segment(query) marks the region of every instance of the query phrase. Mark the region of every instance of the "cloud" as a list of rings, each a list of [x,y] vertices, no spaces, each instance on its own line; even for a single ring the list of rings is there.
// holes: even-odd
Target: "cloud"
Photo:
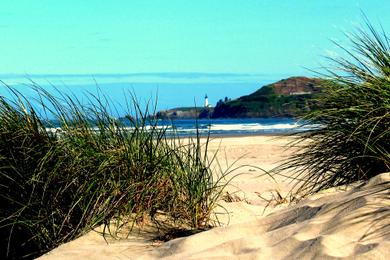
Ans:
[[[99,39],[98,40],[98,41],[103,42],[108,42],[113,40],[109,38],[101,38]]]
[[[181,83],[250,83],[259,82],[265,79],[273,78],[276,75],[243,73],[216,73],[194,72],[151,72],[147,73],[128,73],[78,74],[0,74],[0,79],[10,83],[17,82],[16,83],[33,81],[40,84],[45,84],[49,83],[56,84],[78,85],[85,84],[94,84],[95,80],[98,84],[117,83]]]

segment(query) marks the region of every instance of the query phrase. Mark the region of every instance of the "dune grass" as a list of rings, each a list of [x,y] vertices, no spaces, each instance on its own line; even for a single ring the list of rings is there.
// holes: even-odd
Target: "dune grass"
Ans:
[[[322,86],[322,93],[317,102],[319,109],[308,113],[302,117],[302,122],[308,125],[316,125],[320,127],[299,134],[292,146],[299,146],[299,152],[291,157],[279,170],[292,170],[296,172],[295,178],[302,181],[295,188],[294,193],[304,195],[314,193],[324,189],[341,185],[346,185],[358,181],[364,181],[376,175],[390,170],[390,50],[389,39],[383,30],[378,31],[367,21],[364,27],[348,35],[350,42],[350,46],[346,47],[338,45],[344,52],[344,57],[330,58],[332,66],[326,73],[321,75],[324,79]]]
[[[148,219],[159,222],[158,214],[162,212],[167,218],[172,219],[173,224],[170,229],[177,227],[193,230],[204,229],[211,225],[211,215],[231,172],[210,166],[217,157],[207,155],[209,137],[202,141],[199,132],[195,137],[187,139],[178,138],[174,133],[167,135],[167,127],[158,127],[158,121],[153,118],[154,108],[142,110],[135,98],[129,105],[129,115],[126,119],[127,124],[113,116],[114,109],[106,97],[96,96],[89,94],[83,98],[90,101],[86,106],[77,97],[59,93],[56,97],[38,86],[33,87],[38,100],[32,101],[9,86],[3,86],[2,91],[8,90],[11,94],[11,98],[0,97],[0,258],[4,259],[37,257],[62,243],[69,241],[102,224],[111,226],[108,230],[113,234],[124,225],[132,225]]]

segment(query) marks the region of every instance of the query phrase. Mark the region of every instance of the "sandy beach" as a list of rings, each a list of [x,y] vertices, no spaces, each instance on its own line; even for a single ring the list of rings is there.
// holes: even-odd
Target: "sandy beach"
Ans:
[[[60,246],[42,257],[41,259],[211,259],[303,259],[324,258],[335,259],[339,258],[354,259],[390,259],[390,173],[385,173],[374,178],[365,184],[358,184],[349,190],[333,189],[307,198],[294,205],[282,200],[269,202],[279,194],[286,196],[294,183],[283,177],[271,178],[263,172],[271,170],[295,150],[286,150],[286,146],[293,139],[279,136],[248,136],[246,137],[226,137],[213,140],[210,147],[211,152],[218,150],[218,161],[223,169],[235,162],[234,166],[247,165],[238,169],[235,173],[240,173],[225,190],[224,197],[216,211],[221,226],[191,236],[179,238],[164,243],[155,241],[153,232],[135,231],[126,239],[103,238],[98,232],[92,231],[73,241]]]

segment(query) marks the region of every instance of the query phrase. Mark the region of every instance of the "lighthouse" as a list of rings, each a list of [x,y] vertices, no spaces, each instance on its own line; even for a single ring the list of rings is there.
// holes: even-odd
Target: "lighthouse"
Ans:
[[[206,93],[204,101],[204,107],[209,107],[210,106],[208,101],[208,97]]]

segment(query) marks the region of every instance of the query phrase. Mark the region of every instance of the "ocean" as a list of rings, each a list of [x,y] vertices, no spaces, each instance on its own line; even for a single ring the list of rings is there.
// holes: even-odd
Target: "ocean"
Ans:
[[[273,82],[280,77],[276,76],[270,77],[262,75],[240,74],[196,73],[133,73],[127,74],[76,75],[29,75],[28,77],[21,75],[0,75],[0,79],[8,85],[13,87],[32,101],[34,98],[39,99],[39,94],[31,88],[34,84],[43,88],[50,93],[57,97],[64,94],[78,97],[81,103],[89,103],[88,93],[99,96],[107,97],[111,101],[111,105],[122,115],[127,114],[127,104],[131,105],[134,97],[143,110],[147,103],[156,107],[157,111],[170,109],[180,107],[186,107],[203,106],[205,94],[207,95],[211,106],[215,106],[219,100],[227,98],[234,99],[247,95],[257,90],[262,86]],[[0,96],[12,97],[12,94],[5,88],[0,85]]]
[[[298,120],[291,118],[233,118],[227,119],[185,119],[167,120],[159,119],[157,122],[157,126],[152,126],[162,129],[164,129],[167,136],[179,136],[183,137],[200,135],[204,137],[208,135],[212,137],[235,136],[264,135],[280,135],[301,132],[307,130],[317,128],[314,126],[302,125]],[[55,126],[47,128],[48,131],[56,132],[60,130],[58,123],[52,122]],[[127,130],[131,131],[133,128],[127,120],[122,121],[122,122]],[[146,125],[146,130],[153,127],[150,125]],[[97,127],[93,128],[98,131]]]
[[[308,129],[301,126],[297,120],[292,118],[236,118],[234,119],[182,119],[173,121],[173,127],[171,121],[167,120],[160,120],[158,125],[161,127],[168,127],[167,134],[173,133],[174,131],[180,136],[192,136],[197,134],[197,128],[201,135],[207,135],[209,132],[211,136],[259,135],[275,135],[292,133],[302,131]]]

